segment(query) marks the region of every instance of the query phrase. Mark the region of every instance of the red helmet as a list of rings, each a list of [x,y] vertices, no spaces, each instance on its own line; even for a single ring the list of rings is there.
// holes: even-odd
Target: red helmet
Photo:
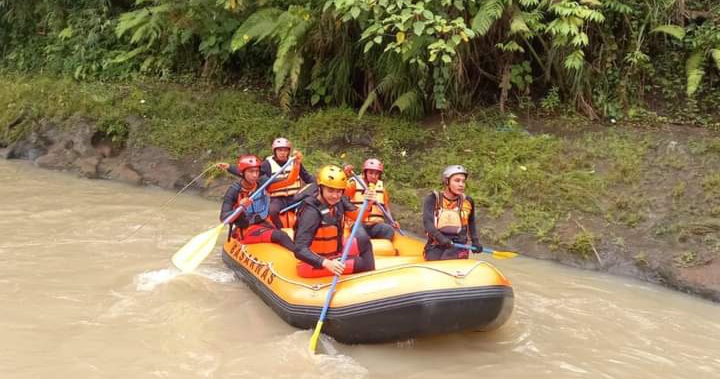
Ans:
[[[274,154],[275,149],[280,148],[287,148],[292,149],[292,145],[290,141],[286,138],[280,137],[281,138],[276,138],[272,143],[272,150]]]
[[[240,156],[237,162],[238,169],[241,173],[250,168],[260,168],[261,164],[260,158],[254,155],[250,154],[245,154]]]
[[[379,160],[375,158],[370,158],[365,161],[363,165],[363,172],[366,170],[375,170],[380,172],[384,172],[384,167],[383,163]]]

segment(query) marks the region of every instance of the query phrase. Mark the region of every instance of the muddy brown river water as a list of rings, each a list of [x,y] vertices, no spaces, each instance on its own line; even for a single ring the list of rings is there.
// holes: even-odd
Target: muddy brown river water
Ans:
[[[347,346],[324,340],[323,345],[328,354],[310,355],[306,347],[312,332],[294,329],[280,319],[213,254],[194,274],[180,275],[171,266],[169,259],[188,239],[217,223],[219,203],[190,195],[179,197],[171,206],[160,209],[174,194],[162,190],[133,187],[111,182],[79,179],[69,174],[38,169],[26,162],[0,161],[0,378],[393,378],[720,378],[720,305],[631,279],[569,268],[553,263],[524,258],[493,262],[513,281],[516,298],[513,316],[501,329],[488,333],[466,333],[377,345]],[[133,231],[150,220],[138,233]]]

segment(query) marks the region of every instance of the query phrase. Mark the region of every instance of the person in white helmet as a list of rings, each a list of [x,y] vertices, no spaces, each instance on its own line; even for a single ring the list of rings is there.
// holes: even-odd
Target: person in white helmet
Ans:
[[[482,252],[482,246],[479,242],[475,220],[475,205],[473,200],[464,194],[468,172],[462,165],[449,165],[443,171],[441,177],[443,185],[443,191],[434,191],[425,198],[423,206],[423,223],[427,236],[427,242],[424,249],[424,256],[427,261],[454,259],[466,259],[469,255],[469,251],[465,249],[454,247],[452,243],[465,244],[471,242],[472,246],[476,248],[478,252]]]
[[[270,197],[270,203],[269,214],[273,223],[277,228],[288,227],[292,227],[292,225],[283,225],[280,215],[280,211],[293,203],[294,197],[306,184],[315,184],[315,178],[304,167],[301,163],[296,163],[300,165],[299,175],[287,186],[269,191]],[[292,148],[292,143],[286,138],[281,137],[275,139],[272,143],[272,155],[267,157],[263,162],[260,169],[261,177],[269,177],[279,170],[288,161]],[[280,182],[291,174],[294,163],[275,179]]]

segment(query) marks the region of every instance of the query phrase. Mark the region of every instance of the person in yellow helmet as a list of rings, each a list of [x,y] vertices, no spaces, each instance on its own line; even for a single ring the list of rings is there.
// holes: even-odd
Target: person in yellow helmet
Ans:
[[[318,195],[306,198],[298,210],[297,221],[295,225],[295,256],[303,262],[298,267],[299,275],[305,277],[314,277],[347,274],[374,270],[375,266],[374,257],[369,237],[363,228],[358,228],[347,259],[343,264],[339,259],[343,250],[343,245],[350,242],[344,238],[344,227],[347,214],[358,209],[343,195],[347,185],[347,176],[338,166],[328,165],[321,168],[317,176]],[[373,200],[370,194],[367,200]]]

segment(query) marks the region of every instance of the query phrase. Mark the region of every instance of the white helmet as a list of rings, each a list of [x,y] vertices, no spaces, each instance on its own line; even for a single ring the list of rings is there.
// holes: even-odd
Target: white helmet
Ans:
[[[444,185],[448,185],[450,177],[456,174],[463,174],[467,178],[468,174],[467,170],[461,165],[450,165],[445,168],[442,173],[442,181]]]

